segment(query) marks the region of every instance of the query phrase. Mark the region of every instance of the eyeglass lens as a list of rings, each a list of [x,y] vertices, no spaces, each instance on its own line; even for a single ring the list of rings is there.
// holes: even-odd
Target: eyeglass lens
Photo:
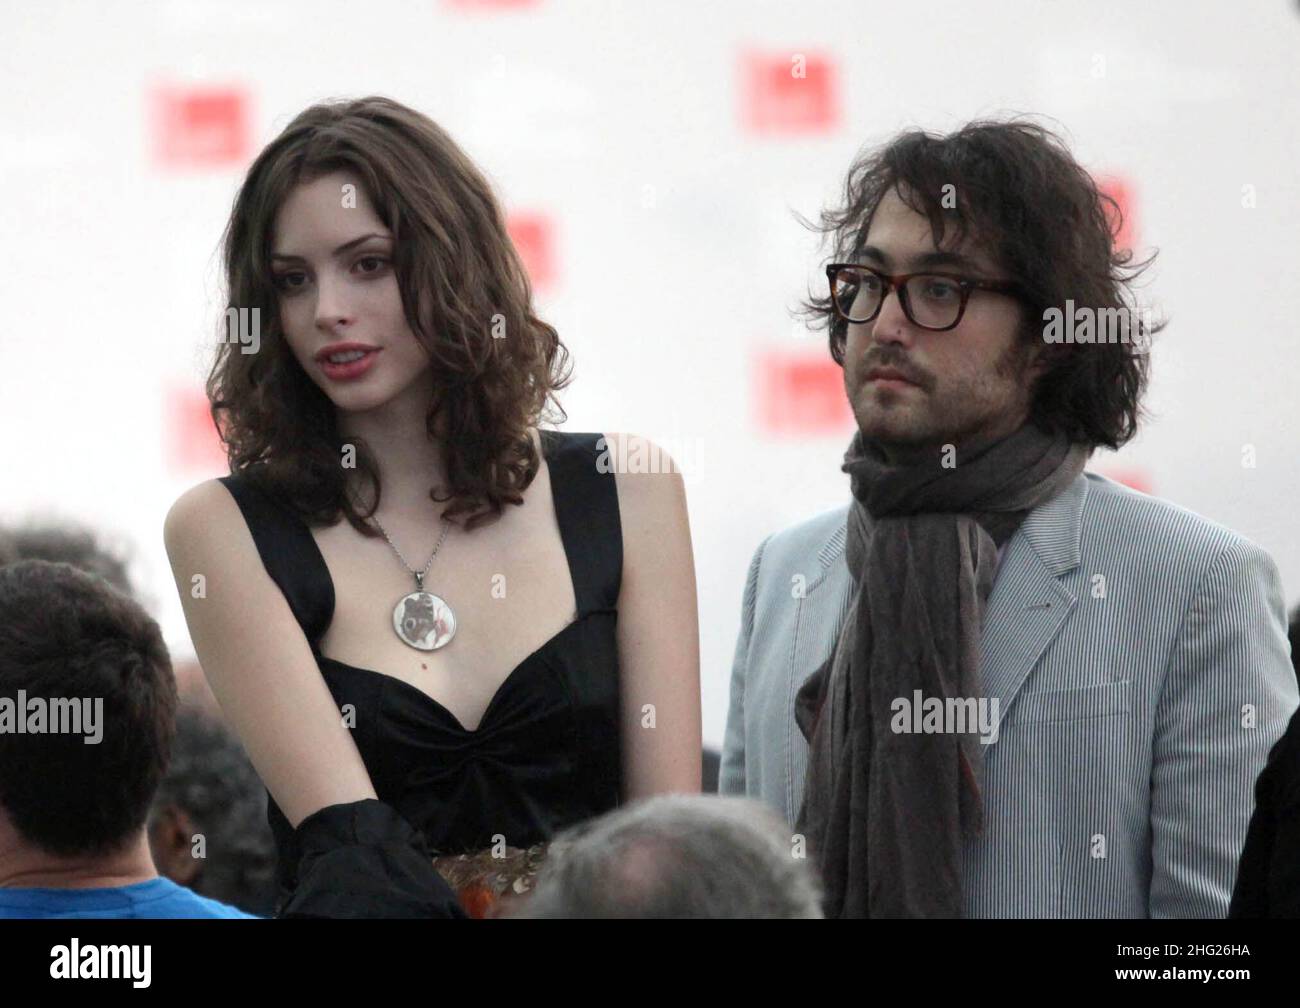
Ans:
[[[953,325],[961,313],[962,293],[959,283],[945,276],[917,275],[906,281],[902,298],[905,314],[914,324],[931,328],[943,328]],[[871,321],[879,312],[887,282],[867,271],[843,269],[837,272],[832,287],[837,308],[849,321],[857,323]]]

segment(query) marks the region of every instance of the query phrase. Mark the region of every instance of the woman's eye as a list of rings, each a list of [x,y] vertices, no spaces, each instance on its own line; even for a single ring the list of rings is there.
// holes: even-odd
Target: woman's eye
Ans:
[[[290,291],[298,289],[302,285],[290,282],[297,278],[302,278],[303,274],[296,272],[291,273],[282,273],[274,276],[272,281],[274,286],[281,291]]]
[[[304,288],[307,281],[306,275],[300,271],[292,271],[273,275],[272,282],[275,287],[284,293],[292,293]],[[356,261],[355,266],[363,275],[374,275],[380,273],[388,264],[388,260],[381,256],[363,256]]]

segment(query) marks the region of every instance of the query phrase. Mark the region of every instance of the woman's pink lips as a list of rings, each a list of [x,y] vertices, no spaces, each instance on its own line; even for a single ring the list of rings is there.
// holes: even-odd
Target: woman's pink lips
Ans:
[[[354,380],[361,377],[371,368],[380,350],[366,351],[365,356],[343,364],[331,363],[328,359],[321,361],[321,367],[326,376],[332,380],[341,381]]]

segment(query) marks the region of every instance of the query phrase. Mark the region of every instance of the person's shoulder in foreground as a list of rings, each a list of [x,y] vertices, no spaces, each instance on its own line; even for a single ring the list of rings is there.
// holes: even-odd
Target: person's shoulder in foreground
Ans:
[[[169,919],[194,918],[261,919],[224,903],[202,896],[163,877],[120,887],[82,889],[70,888],[0,888],[0,918],[16,919],[57,918]]]

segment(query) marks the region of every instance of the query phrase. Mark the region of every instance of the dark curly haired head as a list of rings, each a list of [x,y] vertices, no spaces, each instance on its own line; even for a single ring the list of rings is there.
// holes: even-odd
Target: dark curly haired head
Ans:
[[[1134,280],[1152,261],[1133,262],[1132,250],[1114,247],[1122,223],[1118,204],[1102,191],[1056,135],[1036,123],[1018,117],[1007,121],[976,121],[944,136],[909,130],[857,158],[847,177],[842,205],[823,212],[815,228],[827,236],[833,248],[832,261],[857,262],[874,214],[886,194],[895,189],[905,204],[928,219],[936,247],[947,240],[958,244],[968,237],[983,247],[1024,292],[1027,310],[1020,340],[1038,346],[1043,369],[1032,396],[1029,419],[1045,431],[1063,431],[1074,442],[1117,449],[1135,435],[1141,414],[1140,401],[1148,382],[1149,340],[1165,323],[1147,325],[1133,295]],[[1122,338],[1110,343],[1046,343],[1043,337],[1044,311],[1064,308],[1068,299],[1078,309],[1121,309]],[[811,297],[804,305],[805,314],[828,329],[830,353],[843,366],[847,326],[835,317],[828,297]]]
[[[232,473],[243,473],[312,524],[333,524],[341,515],[365,535],[378,535],[364,520],[378,509],[381,489],[376,460],[363,442],[340,435],[333,402],[304,371],[286,340],[270,261],[276,215],[294,188],[340,172],[353,179],[393,238],[392,264],[407,324],[430,360],[431,401],[425,429],[442,442],[445,484],[430,475],[430,499],[447,505],[443,515],[469,529],[500,516],[506,503],[519,503],[541,464],[529,432],[540,420],[564,417],[552,395],[569,381],[568,355],[555,330],[534,315],[529,282],[486,178],[444,131],[424,115],[382,96],[317,104],[300,113],[254,160],[236,198],[223,241],[228,313],[259,309],[259,345],[254,353],[223,332],[207,385],[213,419],[225,444]],[[346,444],[353,444],[359,487],[350,486],[344,462]]]

